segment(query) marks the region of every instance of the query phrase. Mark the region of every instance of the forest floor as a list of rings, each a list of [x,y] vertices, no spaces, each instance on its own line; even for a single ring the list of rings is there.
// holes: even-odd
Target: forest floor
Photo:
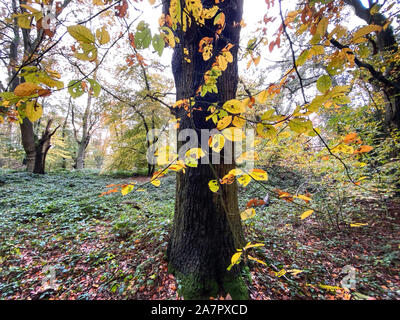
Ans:
[[[162,179],[161,190],[147,185],[146,190],[123,197],[119,192],[99,197],[109,184],[126,182],[127,178],[86,173],[71,173],[63,172],[37,176],[28,173],[1,171],[0,176],[0,299],[180,299],[178,293],[179,285],[173,276],[168,274],[165,254],[173,218],[175,185],[173,176]],[[363,204],[362,211],[368,219],[368,225],[358,228],[351,228],[342,223],[340,231],[312,217],[301,221],[284,200],[273,200],[267,208],[257,208],[257,216],[245,225],[246,238],[250,241],[266,244],[252,253],[269,266],[254,263],[243,273],[249,285],[251,298],[263,300],[286,299],[400,299],[400,224],[396,215],[400,210],[400,204],[391,201],[386,211],[373,202]],[[256,185],[240,191],[240,206],[243,210],[250,199],[265,197]],[[270,178],[270,184],[284,190],[287,178]],[[342,281],[350,278],[354,272],[353,290],[341,289]],[[141,177],[140,182],[147,181]]]

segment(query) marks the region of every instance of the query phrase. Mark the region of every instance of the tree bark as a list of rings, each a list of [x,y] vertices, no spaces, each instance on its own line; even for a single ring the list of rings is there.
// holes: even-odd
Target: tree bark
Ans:
[[[385,114],[385,122],[390,127],[400,129],[400,66],[398,62],[393,61],[386,63],[386,67],[385,78],[392,83],[384,84],[381,80],[383,79],[375,79],[381,82],[380,85],[384,90],[386,99]],[[377,33],[377,43],[376,47],[377,53],[379,53],[384,61],[387,61],[388,57],[392,57],[398,50],[398,45],[391,25],[387,29]],[[364,6],[360,0],[345,0],[344,2],[353,7],[355,14],[369,24],[378,25],[383,27],[387,22],[387,18],[381,13],[371,14],[370,10]],[[372,74],[374,78],[377,77]]]
[[[59,127],[57,127],[52,133],[50,130],[51,125],[53,121],[51,118],[48,122],[44,132],[43,132],[42,136],[36,145],[35,151],[35,155],[34,168],[33,173],[40,174],[45,174],[45,167],[46,157],[48,152],[51,147],[51,137],[55,134]]]
[[[218,194],[211,192],[208,186],[209,181],[215,179],[215,173],[221,178],[236,166],[227,162],[219,165],[199,164],[197,168],[188,168],[185,173],[177,173],[177,179],[175,212],[173,229],[168,249],[168,255],[170,270],[182,283],[181,295],[186,299],[208,299],[219,294],[230,294],[233,299],[248,299],[248,291],[241,277],[239,266],[234,267],[230,272],[226,270],[236,249],[244,247],[244,239],[239,211],[237,193],[237,184],[223,186]],[[208,108],[214,102],[221,104],[228,100],[235,98],[238,81],[237,57],[240,34],[240,28],[238,24],[242,18],[243,0],[224,1],[220,6],[226,17],[226,27],[218,39],[214,41],[214,52],[217,53],[229,43],[236,45],[231,51],[234,57],[234,61],[219,79],[218,88],[218,94],[207,95],[203,98],[197,97],[195,107],[200,109],[188,117],[185,110],[179,109],[176,117],[181,119],[179,131],[196,128],[198,139],[201,145],[200,129],[212,129],[216,126],[205,118],[209,115]],[[192,26],[185,32],[177,31],[181,42],[174,48],[172,66],[177,92],[177,100],[192,98],[203,81],[204,73],[211,68],[211,62],[205,62],[199,50],[199,42],[204,37],[214,37],[213,23],[200,26],[192,21]],[[186,62],[183,55],[183,48],[188,49],[191,63]],[[164,5],[164,12],[168,12],[169,0]]]
[[[78,149],[76,155],[74,168],[78,170],[82,170],[85,166],[86,150],[89,144],[91,137],[93,127],[93,123],[91,123],[91,114],[92,98],[91,94],[88,94],[88,98],[86,107],[83,115],[82,122],[82,129],[81,139],[78,138],[77,128],[76,130],[75,125],[74,106],[71,107],[71,118],[73,126],[75,139],[78,145]]]
[[[27,171],[32,172],[33,172],[35,167],[36,152],[35,135],[34,137],[33,123],[27,118],[26,117],[20,125],[21,133],[21,139],[23,147],[25,151],[25,162],[27,167]]]

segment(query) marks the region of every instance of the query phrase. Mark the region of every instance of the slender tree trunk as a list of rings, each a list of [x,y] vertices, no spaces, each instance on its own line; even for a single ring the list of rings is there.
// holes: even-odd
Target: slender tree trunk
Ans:
[[[185,299],[208,299],[219,294],[229,294],[235,299],[248,299],[247,289],[240,275],[240,267],[234,267],[230,272],[226,270],[236,249],[244,247],[244,239],[239,212],[236,184],[222,187],[221,193],[217,194],[211,192],[208,186],[209,181],[215,179],[214,171],[221,178],[236,166],[222,163],[218,165],[199,164],[197,168],[188,168],[185,174],[181,173],[177,174],[176,198],[174,222],[173,229],[168,250],[170,269],[182,283],[181,293]],[[226,27],[219,38],[215,43],[214,47],[217,52],[226,46],[228,42],[236,45],[231,51],[234,57],[234,61],[219,79],[218,87],[219,93],[215,95],[209,95],[196,101],[195,107],[200,109],[188,117],[183,109],[178,110],[177,118],[181,118],[179,130],[196,128],[199,140],[201,144],[200,129],[211,129],[215,127],[211,121],[206,122],[206,118],[209,114],[207,110],[210,105],[215,102],[222,104],[227,100],[235,98],[238,81],[237,57],[240,34],[240,29],[237,25],[242,19],[243,0],[224,1],[220,6],[226,17]],[[175,46],[172,65],[177,92],[177,100],[188,99],[195,96],[196,91],[203,81],[204,73],[210,68],[211,64],[204,61],[199,50],[199,42],[204,37],[214,37],[212,21],[209,25],[202,27],[195,24],[186,32],[180,34],[180,43]],[[183,48],[188,48],[190,63],[186,62],[183,55]],[[168,2],[164,7],[164,12],[168,12]]]
[[[90,141],[91,137],[91,130],[90,119],[91,113],[92,97],[89,93],[88,97],[87,104],[82,120],[82,133],[81,138],[79,141],[77,131],[75,127],[74,113],[73,106],[71,109],[71,113],[75,139],[78,145],[78,149],[75,162],[75,169],[80,170],[84,168],[85,164],[86,150]]]
[[[68,107],[67,114],[64,121],[62,128],[62,140],[65,144],[66,132],[68,121],[69,115],[71,108],[71,98],[70,98]],[[62,169],[66,169],[66,158],[63,157],[62,160]]]

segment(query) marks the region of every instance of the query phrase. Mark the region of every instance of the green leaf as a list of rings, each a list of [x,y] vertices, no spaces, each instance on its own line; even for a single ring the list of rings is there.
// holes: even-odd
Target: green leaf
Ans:
[[[291,130],[297,133],[305,133],[313,129],[313,125],[311,121],[310,120],[302,119],[294,119],[289,121],[289,126]]]
[[[297,67],[298,66],[300,66],[304,65],[307,60],[311,57],[310,50],[306,50],[302,52],[298,58],[296,62]]]
[[[82,43],[81,42],[81,47],[83,51],[84,52],[75,52],[74,55],[77,59],[85,61],[94,61],[97,57],[97,50],[96,46],[92,44]]]
[[[267,138],[272,139],[276,137],[277,133],[278,133],[276,128],[274,126],[270,125],[264,125],[261,123],[260,122],[257,126],[257,133],[263,138]]]
[[[135,44],[138,49],[145,49],[149,47],[152,41],[151,30],[149,29],[149,25],[143,21],[141,21],[137,27],[137,31],[135,35]]]
[[[94,44],[95,42],[95,37],[92,33],[87,27],[80,25],[74,25],[76,26],[71,26],[67,27],[69,34],[79,42],[85,44]]]
[[[98,97],[101,91],[101,87],[99,83],[96,80],[92,79],[87,79],[87,81],[91,84],[90,89],[92,92],[94,97]]]
[[[325,93],[330,89],[332,85],[332,81],[330,76],[328,75],[322,75],[317,81],[317,88],[321,93]]]
[[[162,55],[165,45],[164,39],[159,34],[155,34],[152,40],[152,44],[154,49],[158,54],[159,56],[163,56]]]
[[[81,96],[85,93],[82,87],[81,81],[77,80],[71,80],[68,85],[68,92],[70,93],[71,97],[75,99]]]

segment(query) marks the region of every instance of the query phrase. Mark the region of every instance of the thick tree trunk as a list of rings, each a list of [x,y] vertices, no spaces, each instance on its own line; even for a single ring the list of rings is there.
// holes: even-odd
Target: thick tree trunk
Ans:
[[[238,248],[243,247],[244,241],[238,205],[237,190],[237,184],[222,187],[221,193],[217,194],[211,192],[208,186],[209,181],[215,179],[215,173],[221,178],[234,168],[233,164],[213,165],[199,164],[197,168],[188,168],[185,174],[181,173],[177,174],[176,198],[174,224],[168,251],[168,257],[171,270],[182,283],[181,293],[185,299],[208,299],[219,294],[229,294],[235,299],[248,299],[247,289],[240,275],[240,267],[235,267],[230,272],[226,271],[232,256]],[[226,16],[226,27],[219,39],[214,42],[215,53],[226,46],[228,42],[236,45],[231,51],[234,57],[234,61],[219,79],[218,87],[219,93],[201,98],[197,96],[195,107],[202,110],[192,112],[191,118],[187,116],[185,110],[180,109],[176,117],[181,119],[179,130],[196,128],[199,140],[201,145],[200,129],[211,129],[215,127],[211,121],[206,122],[207,110],[210,105],[215,102],[222,104],[227,100],[235,98],[238,80],[237,55],[241,28],[237,26],[242,17],[243,0],[232,0],[223,2],[220,7]],[[199,50],[199,42],[204,37],[214,37],[212,22],[204,28],[194,24],[186,33],[181,32],[180,43],[175,47],[172,65],[177,91],[177,100],[188,99],[195,96],[196,91],[203,81],[204,73],[211,67],[211,63],[205,63]],[[188,49],[191,63],[187,63],[182,55],[184,48]],[[164,8],[164,12],[168,12],[166,9],[168,4]]]
[[[45,130],[42,135],[42,136],[36,145],[35,152],[35,157],[34,168],[33,173],[40,174],[45,174],[45,167],[46,157],[48,152],[51,147],[51,138],[55,133],[58,129],[58,127],[52,132],[51,133],[50,128],[52,123],[52,119],[50,119],[47,125]]]
[[[84,136],[82,139],[82,141],[78,143],[78,149],[77,154],[75,167],[77,170],[81,170],[84,169],[85,165],[86,150],[90,140],[90,137],[88,136]]]
[[[34,131],[32,122],[27,118],[25,118],[21,124],[20,123],[22,145],[25,151],[26,156],[25,154],[26,161],[27,171],[32,172],[33,172],[35,168],[36,150]]]

